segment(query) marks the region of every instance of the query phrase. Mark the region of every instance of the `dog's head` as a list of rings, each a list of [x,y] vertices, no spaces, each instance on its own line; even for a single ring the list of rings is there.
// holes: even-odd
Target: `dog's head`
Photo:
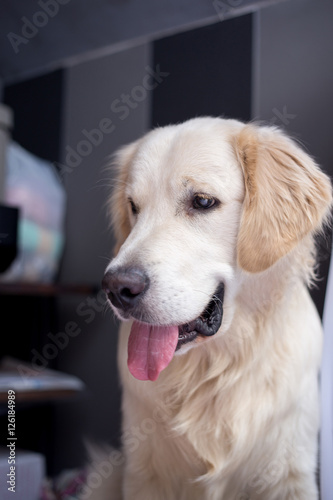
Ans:
[[[112,214],[117,242],[116,256],[107,267],[103,285],[114,310],[121,319],[135,319],[129,341],[129,368],[136,378],[155,380],[171,360],[175,352],[182,352],[226,331],[232,322],[233,309],[232,305],[240,280],[234,279],[242,273],[263,273],[292,251],[308,234],[317,230],[327,215],[331,201],[331,187],[327,177],[318,169],[313,160],[279,130],[268,127],[260,127],[217,118],[197,118],[179,125],[155,129],[143,138],[119,151],[117,155],[118,177],[112,200]]]

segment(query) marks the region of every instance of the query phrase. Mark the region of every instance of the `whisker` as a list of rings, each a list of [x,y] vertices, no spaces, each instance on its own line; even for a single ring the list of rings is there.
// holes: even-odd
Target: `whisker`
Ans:
[[[110,258],[112,257],[108,256],[99,255],[98,258],[109,261],[112,259]]]
[[[89,189],[89,191],[96,189],[101,189],[110,190],[110,191],[118,187],[119,184],[124,184],[125,186],[129,186],[129,183],[120,179],[114,179],[104,178],[96,181],[95,185],[91,186]]]

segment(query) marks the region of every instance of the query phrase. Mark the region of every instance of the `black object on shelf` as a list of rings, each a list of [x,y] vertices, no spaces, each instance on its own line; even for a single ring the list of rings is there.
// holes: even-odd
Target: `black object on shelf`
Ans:
[[[18,208],[5,206],[6,205],[0,205],[0,273],[6,271],[15,258],[17,254],[17,232],[19,211]]]

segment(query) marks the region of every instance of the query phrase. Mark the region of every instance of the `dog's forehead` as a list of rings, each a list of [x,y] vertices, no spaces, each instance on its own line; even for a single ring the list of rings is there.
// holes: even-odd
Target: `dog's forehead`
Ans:
[[[160,189],[161,185],[167,187],[171,184],[184,186],[190,182],[196,185],[218,185],[221,189],[230,188],[229,184],[232,179],[234,189],[239,192],[243,185],[241,169],[238,164],[233,146],[233,140],[235,136],[235,129],[229,125],[222,126],[220,124],[198,121],[195,126],[189,127],[185,124],[157,129],[148,134],[139,147],[131,168],[131,182],[144,190],[147,185]]]

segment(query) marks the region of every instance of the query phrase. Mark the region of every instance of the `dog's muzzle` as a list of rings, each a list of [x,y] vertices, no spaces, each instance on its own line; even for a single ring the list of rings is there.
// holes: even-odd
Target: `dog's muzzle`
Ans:
[[[110,301],[123,319],[133,319],[128,344],[128,367],[133,376],[139,380],[149,380],[153,381],[157,379],[161,371],[165,369],[171,361],[176,351],[184,345],[193,341],[198,337],[202,339],[216,334],[220,328],[222,322],[223,312],[224,284],[220,283],[212,297],[203,311],[197,318],[184,324],[160,325],[145,321],[143,317],[144,308],[141,302],[150,286],[149,276],[141,269],[136,267],[126,268],[120,268],[109,270],[105,275],[102,282],[102,286]]]
[[[224,284],[220,283],[211,300],[201,315],[191,322],[179,326],[179,340],[177,346],[177,350],[183,345],[194,340],[198,335],[207,336],[212,336],[216,334],[220,327],[222,322],[223,314]]]
[[[116,309],[120,310],[123,317],[135,316],[141,300],[150,287],[150,280],[147,274],[139,267],[128,267],[126,268],[117,268],[112,271],[106,272],[102,282],[102,287],[111,303]],[[199,335],[207,337],[215,335],[221,326],[223,315],[224,283],[220,283],[208,304],[202,313],[195,319],[178,327],[179,331],[179,338],[177,346],[177,351],[183,345],[194,340]]]

